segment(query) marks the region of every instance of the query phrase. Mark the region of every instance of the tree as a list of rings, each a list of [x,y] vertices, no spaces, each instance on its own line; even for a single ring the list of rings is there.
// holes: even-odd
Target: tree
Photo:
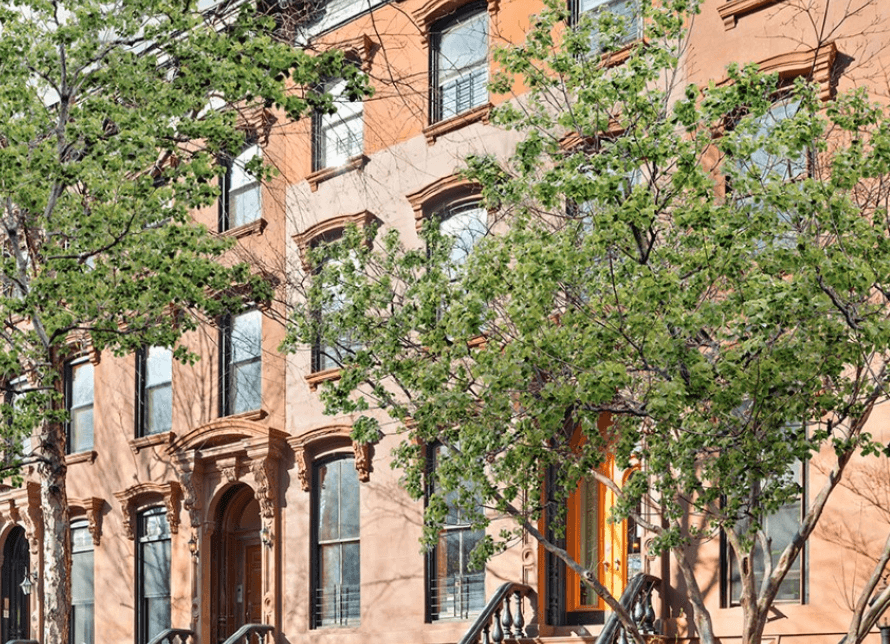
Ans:
[[[491,88],[507,94],[519,79],[528,92],[496,109],[492,121],[524,135],[511,158],[469,157],[464,176],[478,183],[493,215],[492,230],[467,253],[451,253],[454,241],[429,220],[421,232],[421,248],[388,230],[370,245],[368,230],[350,229],[338,243],[321,245],[310,254],[318,269],[293,317],[287,347],[309,343],[344,354],[340,379],[325,386],[322,396],[329,412],[355,414],[354,439],[377,441],[383,413],[394,420],[404,439],[395,455],[409,493],[421,499],[436,479],[426,509],[425,544],[434,544],[450,504],[458,503],[477,528],[489,525],[493,511],[514,518],[515,529],[486,537],[474,553],[481,563],[524,530],[586,581],[641,643],[629,617],[596,576],[558,544],[567,499],[584,478],[593,477],[616,493],[615,521],[630,516],[653,534],[652,552],[671,552],[686,584],[698,638],[715,642],[710,615],[694,573],[697,546],[723,533],[737,567],[745,644],[760,643],[769,609],[853,457],[883,451],[865,428],[873,407],[886,400],[890,338],[890,263],[886,202],[890,122],[886,109],[859,90],[824,103],[812,78],[780,79],[751,67],[730,66],[725,84],[683,85],[682,63],[697,4],[693,1],[643,2],[645,44],[625,47],[630,22],[607,12],[567,30],[565,3],[549,2],[522,44],[495,53],[503,72]],[[779,511],[804,499],[795,471],[817,453],[831,461],[776,558],[765,523]],[[890,591],[879,584],[890,554],[885,545],[870,579],[860,590],[845,643],[861,642],[890,603]],[[598,472],[608,453],[623,467],[644,464],[623,485]],[[444,445],[448,456],[429,474],[424,445]],[[829,45],[819,38],[811,44],[814,63]],[[657,511],[657,520],[639,511],[640,503]],[[537,529],[545,516],[552,531]]]
[[[361,79],[338,52],[311,56],[275,39],[275,21],[247,3],[112,2],[88,0],[66,3],[27,0],[0,8],[0,113],[0,175],[2,267],[0,385],[3,390],[2,431],[7,446],[4,475],[15,475],[23,465],[33,465],[40,482],[44,532],[43,559],[48,562],[43,575],[44,643],[68,643],[70,544],[65,478],[66,422],[64,380],[67,361],[85,351],[123,353],[154,345],[171,347],[180,361],[196,359],[179,342],[182,335],[204,321],[272,296],[269,280],[222,256],[232,244],[191,221],[190,210],[214,204],[226,160],[240,153],[248,137],[262,136],[270,115],[298,118],[312,109],[331,109],[330,98],[313,90],[327,74],[348,75],[351,92],[363,92]],[[34,433],[37,447],[25,457],[14,447]],[[260,177],[269,175],[257,157],[246,168]]]

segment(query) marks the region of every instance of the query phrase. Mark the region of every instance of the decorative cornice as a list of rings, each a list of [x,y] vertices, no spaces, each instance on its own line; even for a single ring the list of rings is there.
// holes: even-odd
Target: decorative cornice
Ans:
[[[316,43],[317,49],[321,52],[327,51],[335,48],[343,51],[347,58],[359,63],[360,67],[366,74],[370,73],[373,58],[377,51],[381,48],[378,42],[367,34],[363,34],[354,38],[328,43]]]
[[[779,0],[730,0],[718,6],[717,10],[724,22],[724,26],[726,30],[732,29],[736,26],[738,18],[746,14],[751,13],[781,1]]]
[[[311,373],[303,377],[309,386],[310,391],[316,391],[319,386],[325,382],[329,382],[339,380],[342,374],[342,369],[338,367],[333,368]]]
[[[362,229],[373,222],[379,221],[373,213],[368,210],[364,210],[353,214],[341,215],[318,222],[301,233],[293,235],[293,239],[297,243],[303,268],[308,271],[312,269],[308,260],[308,253],[313,241],[330,232],[342,229],[349,225],[354,225]]]
[[[177,534],[179,525],[179,505],[182,494],[180,484],[174,480],[166,483],[145,482],[131,486],[125,490],[113,493],[122,506],[124,532],[128,539],[135,540],[135,508],[148,497],[160,496],[164,502],[168,522],[171,534]]]
[[[284,433],[260,423],[241,417],[225,417],[210,422],[200,426],[175,439],[167,449],[168,453],[173,454],[179,452],[202,449],[213,445],[235,443],[239,443],[243,440],[256,438],[269,439],[284,437]]]
[[[353,451],[355,466],[360,481],[369,482],[372,469],[373,448],[371,444],[354,442],[351,437],[351,425],[330,425],[311,430],[299,436],[289,438],[288,443],[294,451],[298,477],[300,481],[302,489],[307,492],[311,489],[311,462],[320,455],[330,451],[349,448]]]
[[[463,197],[476,200],[481,193],[481,187],[456,173],[437,180],[412,193],[407,194],[406,198],[414,211],[417,229],[421,228],[424,217],[433,214],[433,209],[446,202],[451,204],[456,197]]]
[[[89,497],[91,498],[81,499],[69,498],[68,503],[73,515],[76,516],[82,513],[86,516],[88,523],[88,527],[94,546],[99,546],[101,537],[101,512],[105,503],[104,499],[97,497]]]
[[[428,0],[419,7],[411,12],[412,17],[420,30],[424,45],[428,44],[430,29],[433,23],[441,19],[458,10],[463,6],[467,4],[467,0]],[[487,11],[493,20],[499,9],[500,0],[487,0]]]
[[[220,233],[221,236],[237,238],[240,238],[251,235],[261,235],[267,226],[267,221],[261,217],[255,220],[234,228],[230,228]]]
[[[97,451],[92,450],[81,452],[65,455],[65,464],[69,466],[80,463],[88,462],[92,464],[97,457]]]

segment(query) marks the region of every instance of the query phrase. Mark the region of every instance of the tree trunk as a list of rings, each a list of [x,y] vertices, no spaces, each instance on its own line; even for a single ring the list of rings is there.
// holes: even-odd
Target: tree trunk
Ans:
[[[45,422],[41,438],[41,460],[36,467],[40,485],[40,496],[43,524],[43,562],[42,589],[44,626],[43,644],[69,644],[69,620],[71,605],[71,565],[70,526],[66,487],[66,437],[64,424],[59,422]],[[64,397],[59,396],[52,406],[57,407],[63,404]],[[63,380],[59,378],[57,387],[61,389]]]

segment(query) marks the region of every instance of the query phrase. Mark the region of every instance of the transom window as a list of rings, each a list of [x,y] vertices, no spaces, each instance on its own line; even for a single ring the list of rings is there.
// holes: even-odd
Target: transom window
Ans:
[[[92,450],[94,445],[94,366],[88,359],[82,359],[68,364],[66,371],[66,400],[69,416],[68,449],[69,453],[74,453]]]
[[[225,416],[260,409],[262,401],[262,313],[258,310],[253,310],[229,318],[225,321],[222,331],[222,404],[221,414]]]
[[[137,417],[138,435],[143,436],[169,431],[172,425],[172,351],[164,347],[150,347],[137,353]]]
[[[313,496],[314,542],[313,627],[344,626],[358,625],[360,619],[360,541],[359,482],[352,455],[339,457],[317,464],[314,469]]]
[[[431,36],[431,123],[447,119],[484,104],[488,102],[488,38],[489,18],[485,2],[474,2],[461,9],[457,15],[449,17],[433,25]]]
[[[222,179],[223,183],[220,205],[220,218],[219,227],[222,232],[231,229],[253,222],[261,217],[261,185],[259,179],[248,170],[248,164],[256,158],[262,158],[262,150],[257,143],[249,146],[229,163],[226,174]]]
[[[346,80],[336,79],[325,84],[325,91],[333,95],[336,112],[332,114],[317,113],[313,120],[313,170],[319,170],[330,167],[339,167],[352,158],[363,153],[363,104],[362,100],[350,101],[346,95]]]

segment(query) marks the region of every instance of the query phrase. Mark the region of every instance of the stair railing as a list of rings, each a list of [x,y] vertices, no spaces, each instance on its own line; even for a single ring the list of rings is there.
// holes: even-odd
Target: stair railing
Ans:
[[[267,637],[274,631],[274,627],[270,625],[260,624],[245,624],[237,630],[234,634],[227,638],[223,644],[271,644],[271,638]],[[256,637],[256,641],[254,643],[254,637]]]
[[[178,644],[188,644],[190,638],[194,638],[194,632],[189,629],[169,628],[160,632],[147,643],[150,644]]]
[[[523,600],[531,592],[531,588],[523,584],[509,582],[500,586],[491,597],[470,628],[458,644],[477,644],[481,635],[481,644],[500,644],[507,639],[517,639],[527,636],[525,629],[526,624],[523,614]],[[515,605],[515,615],[510,606],[511,600]]]
[[[29,639],[25,640],[21,639],[11,639],[6,642],[6,644],[39,644],[38,640],[34,639]]]
[[[643,635],[653,635],[657,634],[654,608],[652,602],[652,593],[660,587],[660,580],[654,576],[643,573],[637,573],[628,584],[619,601],[620,605],[625,608],[630,615],[638,631]],[[617,613],[612,612],[607,619],[603,628],[596,640],[596,644],[629,644],[631,639],[619,619]]]

